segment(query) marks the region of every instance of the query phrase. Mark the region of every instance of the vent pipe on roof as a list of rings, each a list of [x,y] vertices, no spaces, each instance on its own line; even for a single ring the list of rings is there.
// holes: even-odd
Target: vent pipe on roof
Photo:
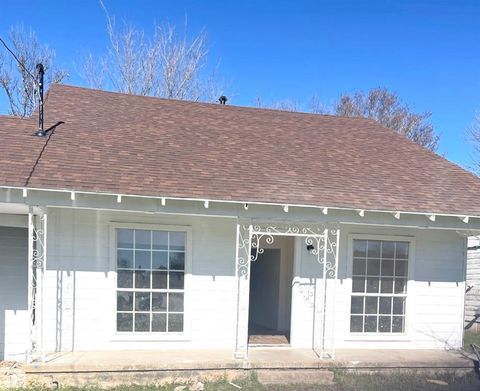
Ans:
[[[227,101],[228,100],[226,96],[222,95],[218,100],[219,100],[220,104],[225,105]]]
[[[44,65],[40,63],[36,65],[37,76],[38,96],[39,117],[38,120],[38,129],[35,135],[41,137],[45,137],[46,133],[44,130]]]

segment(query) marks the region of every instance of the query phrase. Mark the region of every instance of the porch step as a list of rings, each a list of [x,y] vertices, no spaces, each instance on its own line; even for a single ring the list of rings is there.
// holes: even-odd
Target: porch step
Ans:
[[[256,371],[258,381],[264,385],[275,384],[324,384],[329,385],[334,383],[334,375],[333,371],[321,369],[298,369],[294,370],[288,369],[284,370],[278,369],[271,369],[265,370],[261,369]]]
[[[256,343],[258,344],[253,343],[248,345],[249,348],[267,348],[265,349],[274,348],[291,348],[291,346],[289,343],[283,344],[266,344]]]

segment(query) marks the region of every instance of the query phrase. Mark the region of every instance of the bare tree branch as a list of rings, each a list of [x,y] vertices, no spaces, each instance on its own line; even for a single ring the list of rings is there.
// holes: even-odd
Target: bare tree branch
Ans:
[[[235,96],[231,88],[231,83],[223,79],[220,79],[219,74],[220,63],[219,61],[210,73],[206,75],[206,77],[199,78],[199,89],[202,93],[203,97],[202,100],[206,102],[218,103],[219,97],[223,96],[227,96],[230,102]]]
[[[480,176],[480,110],[476,112],[473,123],[469,129],[469,139],[474,149],[474,171]]]
[[[35,67],[39,63],[43,63],[45,70],[45,90],[52,83],[60,83],[68,76],[67,72],[54,67],[55,53],[45,45],[40,43],[35,33],[31,30],[25,31],[22,25],[11,28],[9,35],[12,50],[15,54],[20,64],[12,57],[8,53],[0,52],[0,88],[6,96],[9,106],[8,111],[10,114],[23,117],[31,115],[36,106],[35,89],[36,82],[31,75],[36,73]]]
[[[85,80],[87,84],[90,88],[101,89],[105,82],[105,65],[102,58],[98,62],[91,53],[87,54],[82,55],[81,60],[81,69],[79,72]]]
[[[275,100],[268,103],[264,102],[261,97],[256,97],[255,100],[254,105],[259,108],[265,108],[269,109],[286,111],[295,112],[299,112],[304,111],[301,106],[297,101],[288,99],[279,100]]]
[[[199,72],[204,67],[208,52],[206,44],[206,34],[203,30],[190,42],[187,37],[187,27],[185,24],[185,31],[182,36],[178,35],[174,26],[167,24],[162,26],[156,26],[155,43],[159,50],[160,60],[161,74],[159,78],[159,89],[158,94],[161,96],[174,99],[182,99],[201,100],[203,92],[199,80]]]
[[[352,117],[364,117],[374,119],[385,126],[399,133],[404,135],[411,140],[428,149],[435,151],[437,147],[439,139],[432,125],[429,121],[432,114],[428,112],[422,113],[413,113],[408,106],[402,102],[396,93],[391,92],[384,88],[371,89],[368,93],[361,92],[357,92],[352,95],[342,95],[338,101],[332,105],[327,105],[322,102],[314,95],[311,99],[308,105],[302,105],[295,101],[289,100],[284,100],[274,101],[267,104],[259,97],[257,97],[254,104],[258,107],[276,109],[288,111],[305,111],[317,114],[328,114]],[[479,147],[480,149],[480,129],[479,132]]]
[[[331,114],[331,110],[328,105],[323,102],[315,95],[313,95],[310,101],[309,108],[311,113],[318,114]]]
[[[412,112],[408,106],[402,102],[396,93],[391,92],[384,88],[374,88],[367,93],[361,92],[357,92],[352,95],[342,95],[338,102],[334,106],[334,114],[352,117],[356,116],[370,118],[374,119],[385,126],[399,133],[404,135],[411,140],[428,149],[435,151],[438,145],[439,138],[436,134],[433,126],[429,121],[431,112],[417,113]]]
[[[90,87],[112,89],[123,93],[154,96],[175,99],[211,101],[211,92],[218,89],[215,78],[215,72],[209,76],[204,75],[208,53],[206,32],[202,30],[199,34],[190,37],[186,18],[183,33],[178,33],[176,27],[168,23],[154,26],[154,33],[151,37],[146,35],[143,30],[136,28],[125,22],[119,29],[114,19],[109,13],[104,3],[100,0],[101,5],[105,13],[106,19],[106,30],[109,40],[109,47],[105,55],[96,60],[89,54],[83,61],[82,75]]]

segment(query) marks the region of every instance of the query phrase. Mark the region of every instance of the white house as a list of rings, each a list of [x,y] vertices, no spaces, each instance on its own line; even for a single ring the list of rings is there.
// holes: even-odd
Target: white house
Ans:
[[[395,349],[458,348],[462,346],[465,290],[466,237],[480,229],[479,180],[462,169],[371,120],[307,114],[139,97],[66,86],[52,86],[45,106],[46,136],[36,136],[37,119],[0,118],[0,359],[40,359],[51,352],[101,350],[230,349],[234,358],[246,358],[252,345],[266,344],[315,349],[321,358],[333,358],[335,349]]]
[[[480,320],[480,236],[473,236],[468,238],[467,266],[466,279],[465,315],[465,329],[477,333],[479,332]]]

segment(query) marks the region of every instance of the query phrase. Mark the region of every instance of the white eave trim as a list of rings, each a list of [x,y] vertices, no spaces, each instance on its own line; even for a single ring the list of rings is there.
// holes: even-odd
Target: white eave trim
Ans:
[[[366,209],[320,205],[314,205],[290,203],[291,204],[269,202],[265,202],[242,200],[229,200],[164,196],[154,196],[134,194],[69,190],[26,187],[4,186],[0,186],[0,189],[13,190],[18,190],[22,192],[23,198],[28,198],[29,191],[35,191],[61,193],[69,194],[72,201],[76,199],[76,195],[92,195],[114,197],[117,203],[122,203],[124,199],[131,198],[153,199],[160,200],[162,207],[166,205],[167,200],[178,201],[199,202],[203,204],[205,208],[209,208],[210,203],[220,203],[235,204],[243,206],[246,211],[252,205],[278,207],[282,208],[284,212],[288,213],[290,207],[300,208],[305,208],[320,209],[323,214],[327,215],[329,211],[333,210],[344,211],[350,211],[364,217],[365,213],[377,213],[393,215],[397,219],[401,219],[401,216],[409,215],[418,216],[426,216],[430,221],[434,222],[437,217],[449,217],[458,218],[467,225],[472,218],[480,218],[480,216],[460,214],[454,214],[431,212],[427,211],[419,212],[396,210]]]

